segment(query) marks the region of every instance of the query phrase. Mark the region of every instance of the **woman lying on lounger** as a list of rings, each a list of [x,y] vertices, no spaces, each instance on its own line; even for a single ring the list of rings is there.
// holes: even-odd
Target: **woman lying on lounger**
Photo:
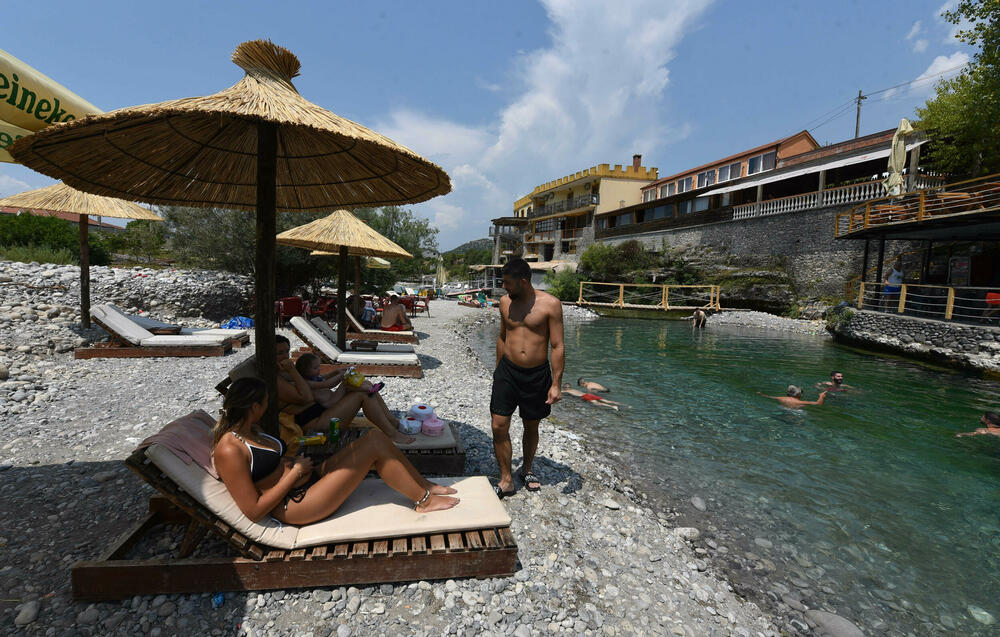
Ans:
[[[213,456],[216,469],[240,510],[250,519],[256,521],[269,514],[284,523],[303,525],[324,519],[336,511],[373,467],[388,485],[414,502],[415,510],[422,513],[448,509],[458,504],[459,499],[447,495],[456,493],[455,489],[434,484],[424,479],[388,438],[379,431],[371,430],[316,467],[306,457],[282,458],[285,448],[283,442],[262,432],[258,423],[267,410],[268,400],[264,381],[257,378],[242,378],[235,381],[228,390],[223,405],[222,416],[215,426]]]
[[[308,382],[298,371],[290,357],[290,344],[287,338],[281,335],[276,335],[278,369],[278,388],[279,410],[294,415],[296,424],[305,432],[314,431],[327,431],[330,419],[337,416],[342,423],[351,423],[360,407],[367,418],[395,443],[412,443],[415,438],[402,434],[399,430],[399,421],[388,408],[384,401],[377,393],[369,395],[367,391],[351,388],[343,381],[334,390],[328,408],[315,401],[312,389]],[[342,380],[344,372],[339,372]]]

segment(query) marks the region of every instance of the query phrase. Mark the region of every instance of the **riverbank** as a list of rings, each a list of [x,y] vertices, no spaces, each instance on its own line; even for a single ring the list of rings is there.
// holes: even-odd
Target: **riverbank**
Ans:
[[[148,635],[227,634],[263,635],[438,634],[576,634],[777,635],[774,625],[756,606],[738,597],[687,542],[697,532],[670,528],[649,509],[607,461],[593,455],[569,429],[546,424],[535,470],[544,483],[540,494],[521,492],[506,500],[522,566],[513,578],[237,594],[227,593],[222,608],[211,608],[210,593],[134,598],[112,603],[76,604],[69,597],[68,567],[77,560],[91,559],[141,516],[151,491],[121,464],[134,445],[172,419],[199,407],[215,414],[221,403],[212,386],[252,351],[250,347],[221,358],[73,360],[70,349],[47,342],[46,332],[91,341],[100,331],[80,336],[71,324],[71,299],[32,288],[30,302],[22,304],[17,286],[4,286],[0,304],[7,316],[0,362],[7,376],[0,385],[0,538],[6,556],[0,572],[0,625],[17,634]],[[468,453],[467,474],[496,475],[485,402],[489,394],[490,374],[462,341],[462,335],[483,321],[497,320],[494,314],[439,300],[431,305],[432,316],[416,318],[416,327],[423,335],[419,351],[426,376],[422,379],[386,379],[385,398],[397,410],[419,401],[435,404],[441,416],[457,423]],[[145,547],[150,554],[166,555],[179,543],[180,530]],[[221,547],[209,541],[199,550],[208,551]]]

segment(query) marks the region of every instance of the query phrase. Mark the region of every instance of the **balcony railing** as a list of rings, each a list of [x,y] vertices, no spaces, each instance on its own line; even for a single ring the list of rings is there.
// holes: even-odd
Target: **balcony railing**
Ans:
[[[819,207],[835,206],[885,197],[885,192],[881,181],[869,181],[856,184],[795,195],[759,202],[738,205],[733,207],[733,219],[736,220],[759,216],[763,216],[793,212]],[[914,185],[914,190],[941,187],[943,178],[924,175],[918,175]]]
[[[529,217],[534,217],[545,216],[562,212],[566,212],[590,206],[595,206],[599,203],[599,199],[598,195],[584,195],[573,198],[554,202],[543,206],[535,207]]]
[[[489,237],[502,236],[513,236],[521,234],[523,231],[523,227],[511,226],[491,226],[489,230]]]
[[[570,228],[568,229],[563,229],[561,232],[562,236],[562,240],[572,240],[579,239],[582,235],[584,228]]]
[[[1000,317],[1000,293],[997,288],[973,287],[957,287],[916,284],[889,285],[884,283],[861,282],[857,303],[860,309],[896,314],[914,317],[977,324],[996,324]]]
[[[559,239],[559,230],[551,230],[532,233],[525,233],[524,240],[525,243],[532,242],[551,241],[555,241]]]
[[[836,216],[835,236],[842,236],[870,228],[891,224],[917,222],[960,214],[1000,211],[1000,173],[984,177],[920,190],[895,197],[879,197]]]

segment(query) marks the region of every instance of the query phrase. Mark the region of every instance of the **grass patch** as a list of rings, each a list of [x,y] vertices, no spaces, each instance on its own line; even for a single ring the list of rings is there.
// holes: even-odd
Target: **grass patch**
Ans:
[[[33,262],[66,265],[74,265],[78,263],[78,254],[66,248],[55,248],[39,245],[12,245],[10,246],[0,246],[0,258],[12,261],[27,263]]]

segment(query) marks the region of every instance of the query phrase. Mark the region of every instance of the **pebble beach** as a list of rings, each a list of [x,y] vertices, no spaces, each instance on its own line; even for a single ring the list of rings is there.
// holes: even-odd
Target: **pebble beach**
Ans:
[[[151,490],[121,463],[136,444],[171,420],[199,408],[215,414],[222,403],[213,385],[254,350],[249,346],[224,357],[73,360],[72,348],[101,337],[101,329],[79,330],[74,283],[76,267],[0,263],[0,550],[5,554],[0,571],[0,624],[7,633],[31,635],[347,635],[358,634],[456,635],[629,634],[766,637],[796,630],[796,626],[780,623],[740,596],[694,544],[702,532],[694,527],[677,528],[647,505],[621,469],[564,424],[544,421],[535,472],[544,483],[539,493],[520,492],[504,500],[519,549],[519,568],[514,577],[483,580],[426,581],[368,586],[225,594],[222,606],[213,609],[211,590],[198,595],[163,595],[96,604],[74,603],[70,597],[69,568],[75,561],[93,559],[143,514]],[[465,335],[497,320],[493,312],[435,300],[430,315],[415,319],[424,379],[388,378],[383,394],[391,408],[402,411],[417,401],[432,404],[442,418],[456,423],[467,450],[466,474],[496,476],[487,409],[491,373],[465,343]],[[799,623],[802,633],[854,635],[834,613],[809,609]],[[167,527],[133,550],[143,556],[168,557],[181,540],[181,527]],[[171,299],[169,289],[192,286],[183,274],[145,271],[160,296]],[[163,319],[182,317],[185,303],[163,302]],[[201,555],[227,550],[219,541],[207,540],[197,549]],[[520,423],[512,425],[515,467],[520,463]],[[97,273],[95,303],[101,301],[101,276],[120,276],[111,270]],[[588,312],[567,307],[567,320],[587,320]],[[38,287],[43,270],[63,287]],[[212,324],[208,319],[191,315],[184,324]],[[128,285],[107,285],[107,296]],[[204,286],[219,285],[198,274]]]

